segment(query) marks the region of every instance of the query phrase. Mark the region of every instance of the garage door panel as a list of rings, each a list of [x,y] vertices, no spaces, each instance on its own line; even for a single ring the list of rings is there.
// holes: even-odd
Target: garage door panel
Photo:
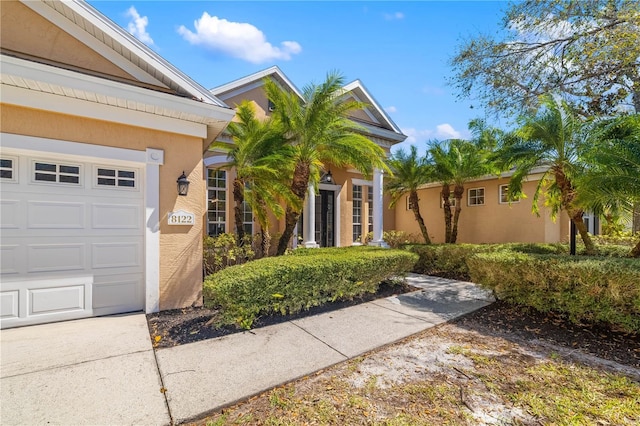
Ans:
[[[27,228],[32,229],[85,229],[85,202],[41,201],[29,201],[27,204]]]
[[[81,285],[72,285],[60,287],[53,287],[38,289],[30,289],[27,296],[30,298],[29,309],[29,316],[49,314],[63,312],[83,311],[87,308],[85,294],[86,286]]]
[[[28,266],[27,272],[32,273],[36,273],[60,271],[77,271],[85,269],[85,260],[86,244],[75,243],[73,244],[31,244],[27,246]]]
[[[13,290],[11,291],[4,291],[0,293],[0,318],[5,319],[14,318],[18,318],[19,314],[19,290]]]
[[[142,274],[127,274],[125,275],[120,275],[96,277],[93,287],[93,310],[96,315],[103,315],[115,313],[139,310],[143,308],[142,280],[143,278]]]
[[[107,268],[120,268],[135,267],[142,268],[142,248],[141,243],[137,242],[97,243],[92,243],[92,268],[96,269]]]
[[[20,200],[2,199],[4,200],[0,200],[0,216],[1,218],[0,229],[18,229],[22,227],[24,222],[22,219],[24,215],[21,212],[21,204]]]
[[[92,229],[110,229],[110,230],[125,229],[129,230],[134,229],[141,230],[141,224],[140,220],[141,214],[141,208],[139,205],[127,204],[113,204],[95,203],[91,205],[92,219]]]
[[[16,274],[20,273],[24,269],[20,264],[20,260],[25,258],[24,257],[23,251],[19,245],[16,244],[12,245],[4,245],[0,246],[0,271],[3,276],[12,274]]]

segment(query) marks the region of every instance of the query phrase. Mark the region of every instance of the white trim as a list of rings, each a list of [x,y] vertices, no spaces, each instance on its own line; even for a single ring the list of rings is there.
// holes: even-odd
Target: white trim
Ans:
[[[206,168],[214,166],[217,168],[229,164],[229,161],[226,155],[222,156],[217,155],[215,156],[205,157],[203,161]]]
[[[486,205],[486,196],[487,196],[485,187],[474,187],[472,188],[468,188],[467,191],[467,206],[469,207],[473,207],[482,206]],[[476,190],[480,190],[480,188],[483,192],[483,193],[482,197],[483,201],[481,204],[470,204],[470,199],[471,197],[470,192],[473,190],[478,191]],[[477,194],[475,198],[478,198]]]
[[[263,80],[267,76],[275,75],[280,79],[301,99],[303,99],[302,93],[299,90],[280,69],[278,66],[273,66],[266,69],[219,86],[213,88],[209,91],[217,96],[218,95],[239,88],[244,85],[246,85],[255,81]],[[242,93],[243,91],[238,92]],[[224,97],[228,98],[229,96]]]
[[[501,184],[500,186],[499,184],[498,198],[499,204],[504,205],[508,205],[521,202],[520,201],[520,199],[518,199],[511,201],[502,201],[502,189],[503,187],[507,187],[510,185],[506,184]]]
[[[373,186],[373,181],[369,180],[360,179],[356,178],[352,178],[351,180],[354,185],[369,186]]]
[[[403,136],[402,140],[406,139],[407,136],[402,134],[400,129],[387,114],[374,97],[373,97],[360,80],[356,80],[352,82],[347,84],[342,88],[346,91],[351,92],[355,92],[357,88],[367,99],[366,103],[373,107],[374,109],[386,123],[380,123],[385,124],[391,128],[389,129],[399,135]]]
[[[160,277],[159,273],[160,267],[160,214],[159,210],[160,202],[160,174],[159,167],[163,164],[164,158],[164,150],[148,148],[145,153],[146,158],[144,194],[145,204],[145,290],[145,313],[152,313],[160,311]]]
[[[180,124],[191,130],[190,134],[198,132],[195,136],[203,138],[207,137],[206,128],[203,124],[217,125],[221,122],[229,122],[235,114],[234,110],[220,107],[173,95],[154,91],[33,62],[2,55],[2,102],[35,108],[44,108],[54,111],[105,120],[115,121],[119,120],[131,125],[149,126],[148,117],[161,116],[162,120],[155,120],[161,124],[166,120],[174,126],[164,124],[168,131],[181,132]],[[84,100],[81,107],[70,110],[68,104],[59,105],[68,97]],[[117,120],[105,112],[112,111],[113,115],[118,110],[126,110],[123,114],[132,115],[135,120],[121,115],[116,116]],[[92,104],[110,108],[100,110],[102,117],[90,108]],[[40,93],[42,96],[30,99]],[[38,89],[33,88],[34,83]]]
[[[486,175],[476,178],[468,180],[468,183],[496,180],[511,177],[516,171],[511,170],[506,172],[501,173],[498,175]],[[545,173],[548,171],[549,167],[545,166],[539,166],[532,169],[530,174],[526,175],[526,181],[534,181],[542,179]],[[440,187],[442,185],[441,182],[432,182],[420,186],[418,189],[424,189],[436,187]]]

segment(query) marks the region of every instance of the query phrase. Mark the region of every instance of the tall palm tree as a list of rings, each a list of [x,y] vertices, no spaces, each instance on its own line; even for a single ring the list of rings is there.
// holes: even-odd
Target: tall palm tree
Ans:
[[[436,141],[432,143],[428,153],[433,164],[434,180],[441,182],[442,186],[441,194],[443,205],[445,224],[445,243],[455,243],[457,239],[459,218],[462,210],[462,201],[465,183],[472,179],[488,174],[493,170],[492,163],[489,159],[488,151],[483,150],[480,146],[468,141],[459,139],[452,139],[444,141]],[[453,186],[453,196],[455,200],[455,207],[452,221],[451,204],[451,186]]]
[[[554,218],[561,209],[567,212],[570,219],[575,225],[585,245],[586,253],[595,254],[595,247],[582,218],[584,211],[576,201],[577,191],[576,178],[582,171],[584,166],[579,157],[580,151],[584,148],[589,126],[572,111],[566,102],[556,99],[550,95],[542,97],[541,108],[533,114],[519,117],[519,127],[511,133],[505,136],[498,154],[504,169],[513,167],[514,173],[509,184],[509,199],[518,199],[522,193],[522,183],[533,168],[540,166],[548,166],[534,193],[532,211],[538,215],[538,200],[540,195],[544,194]]]
[[[598,215],[604,215],[609,212],[625,214],[629,217],[633,214],[634,208],[640,201],[640,113],[629,116],[624,116],[597,123],[592,132],[594,142],[587,153],[590,166],[580,178],[580,192],[576,201]],[[640,240],[631,251],[632,257],[640,257]]]
[[[256,116],[252,102],[244,101],[238,107],[236,116],[238,121],[231,122],[227,128],[235,144],[215,143],[212,147],[227,152],[228,165],[235,168],[236,174],[233,182],[234,210],[237,237],[240,243],[244,240],[243,213],[243,205],[246,201],[261,227],[261,245],[263,256],[268,254],[270,238],[269,231],[269,210],[277,217],[281,217],[284,211],[279,201],[283,199],[295,203],[286,184],[287,172],[290,168],[285,166],[291,162],[292,148],[287,144],[282,130],[275,121],[268,118],[260,121]]]
[[[285,90],[268,78],[265,82],[265,88],[268,98],[275,106],[274,115],[283,127],[293,149],[294,164],[290,189],[298,199],[300,205],[304,203],[309,183],[313,183],[316,188],[320,177],[320,171],[327,168],[329,164],[339,167],[352,166],[366,175],[371,175],[374,168],[386,168],[384,161],[384,150],[360,133],[361,127],[348,118],[348,113],[364,107],[362,103],[342,100],[344,80],[338,72],[330,72],[322,84],[309,84],[302,91],[302,100],[296,95]],[[278,244],[277,254],[282,256],[288,246],[300,214],[300,207],[288,204],[286,209],[284,230]]]
[[[420,186],[432,181],[433,170],[426,157],[419,156],[416,145],[411,145],[408,153],[402,149],[395,152],[387,161],[387,163],[392,174],[385,182],[385,190],[391,195],[391,202],[390,207],[394,207],[397,203],[405,194],[409,193],[409,207],[412,211],[419,227],[426,244],[430,244],[431,240],[419,207],[419,198],[417,192]]]

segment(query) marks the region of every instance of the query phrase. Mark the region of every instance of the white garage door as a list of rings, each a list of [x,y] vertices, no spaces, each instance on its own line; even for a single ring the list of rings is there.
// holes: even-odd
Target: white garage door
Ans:
[[[0,171],[1,237],[1,328],[141,310],[144,306],[144,225],[143,170],[142,165],[95,160],[30,151],[2,150]]]

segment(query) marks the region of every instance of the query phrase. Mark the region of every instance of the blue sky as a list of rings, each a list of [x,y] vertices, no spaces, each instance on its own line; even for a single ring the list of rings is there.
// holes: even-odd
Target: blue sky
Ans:
[[[111,1],[89,0],[94,7],[131,33],[206,88],[212,88],[277,64],[299,89],[311,82],[320,83],[331,69],[340,71],[348,82],[359,79],[409,138],[402,145],[416,144],[423,152],[428,140],[470,136],[466,126],[472,118],[483,117],[483,109],[469,101],[458,101],[452,88],[445,83],[451,72],[448,62],[461,41],[480,32],[496,32],[507,3],[498,1],[413,1],[409,2],[359,1],[346,2],[310,1]]]

